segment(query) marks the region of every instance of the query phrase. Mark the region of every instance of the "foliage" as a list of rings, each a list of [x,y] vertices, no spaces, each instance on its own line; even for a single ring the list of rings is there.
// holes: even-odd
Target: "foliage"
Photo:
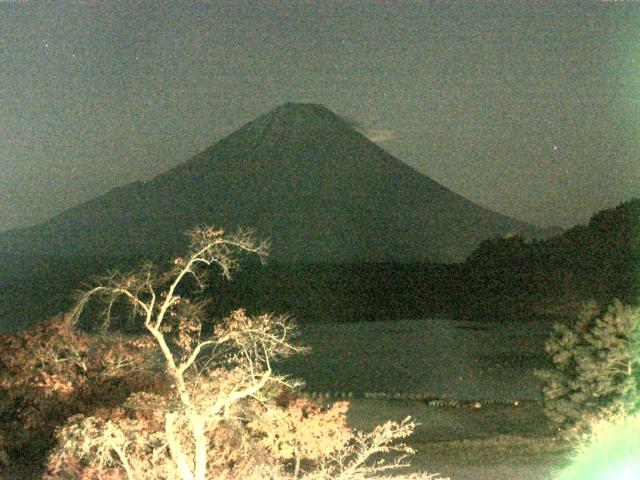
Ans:
[[[590,428],[591,434],[587,435],[578,442],[571,463],[556,476],[557,480],[606,480],[635,479],[640,477],[640,444],[637,440],[640,436],[640,415],[611,414],[608,410],[590,420]]]
[[[205,228],[191,231],[192,246],[186,258],[177,258],[165,273],[150,264],[128,274],[110,273],[81,295],[72,316],[77,322],[93,296],[104,300],[103,334],[109,330],[114,305],[124,298],[143,328],[163,365],[161,374],[165,388],[131,392],[122,403],[71,416],[57,432],[57,445],[49,457],[47,478],[116,479],[167,479],[200,480],[215,478],[330,479],[352,480],[372,477],[383,471],[404,466],[403,458],[413,450],[394,441],[409,435],[415,425],[408,419],[400,424],[390,422],[365,435],[351,432],[346,423],[347,403],[339,402],[330,407],[322,407],[295,393],[298,382],[274,373],[271,366],[272,360],[305,351],[290,342],[295,325],[287,318],[271,315],[251,316],[239,309],[215,325],[207,322],[201,302],[191,300],[183,293],[185,282],[204,288],[207,267],[218,265],[227,278],[236,266],[233,251],[243,251],[265,256],[267,246],[255,243],[246,232],[226,237],[222,231]],[[387,465],[378,455],[398,452],[401,457]],[[134,362],[128,367],[148,370],[157,365]],[[57,391],[51,384],[46,384],[44,392]]]
[[[634,411],[640,404],[638,386],[640,363],[640,310],[616,301],[603,312],[595,303],[587,304],[573,326],[555,324],[553,334],[544,347],[556,367],[551,370],[536,371],[536,375],[543,381],[544,411],[553,423],[566,434],[579,434],[589,430],[590,418],[606,408],[614,414]]]
[[[5,466],[9,464],[10,462],[9,456],[7,452],[8,448],[7,447],[6,441],[4,433],[0,430],[0,466]]]
[[[386,471],[409,466],[404,460],[415,452],[412,448],[402,443],[393,445],[393,441],[410,436],[415,425],[407,418],[399,424],[395,422],[389,422],[377,427],[371,432],[367,434],[359,432],[355,433],[349,442],[345,442],[322,459],[318,469],[303,478],[322,480],[334,479],[339,480],[364,479]],[[371,465],[366,463],[378,455],[395,452],[400,455],[392,462],[387,464],[384,456],[375,460]],[[407,478],[414,478],[431,479],[431,475],[421,475]]]
[[[82,412],[92,412],[97,409],[120,404],[131,392],[153,388],[154,379],[150,369],[152,361],[148,355],[148,348],[151,344],[144,338],[127,338],[115,333],[108,336],[89,335],[74,328],[69,316],[59,315],[17,334],[7,334],[0,336],[0,394],[2,399],[0,431],[4,437],[9,450],[31,456],[32,460],[43,454],[51,445],[55,428],[66,420],[68,416]]]
[[[249,429],[260,434],[259,446],[269,452],[271,456],[281,461],[289,462],[293,461],[295,465],[294,472],[300,472],[300,462],[306,462],[308,467],[313,467],[316,462],[332,454],[346,445],[352,436],[346,422],[346,413],[349,407],[348,402],[340,401],[335,403],[329,407],[323,407],[305,398],[285,393],[275,405],[270,405],[263,414],[255,417],[248,425]]]
[[[595,214],[587,225],[578,225],[557,236],[543,240],[525,240],[517,236],[484,240],[464,263],[464,268],[454,282],[459,284],[458,297],[461,303],[454,305],[456,314],[471,318],[485,317],[489,319],[528,316],[538,318],[540,310],[545,311],[550,304],[567,313],[578,303],[594,297],[599,303],[608,304],[617,298],[630,305],[637,305],[640,300],[640,199],[633,199],[614,208],[601,211]]]

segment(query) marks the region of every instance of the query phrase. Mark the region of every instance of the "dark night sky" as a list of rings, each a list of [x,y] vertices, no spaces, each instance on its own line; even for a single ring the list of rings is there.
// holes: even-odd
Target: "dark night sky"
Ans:
[[[540,225],[568,226],[586,221],[592,213],[640,194],[640,1],[513,2],[256,2],[74,1],[0,0],[0,230],[33,224],[118,185],[151,177],[183,161],[258,115],[286,101],[316,102],[377,131],[373,134],[389,152],[453,190],[491,209]]]

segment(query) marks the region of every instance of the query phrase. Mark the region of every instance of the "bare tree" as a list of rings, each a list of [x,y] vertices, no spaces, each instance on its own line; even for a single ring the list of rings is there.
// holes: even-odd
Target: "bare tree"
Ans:
[[[241,232],[232,236],[224,236],[222,230],[203,228],[190,231],[191,248],[187,258],[177,258],[169,272],[158,276],[150,263],[134,273],[123,275],[112,273],[82,295],[72,315],[77,320],[91,297],[100,296],[106,300],[106,316],[103,326],[107,327],[110,321],[112,306],[123,296],[142,319],[145,328],[153,337],[162,355],[167,375],[175,391],[175,399],[166,406],[164,431],[168,448],[182,480],[204,480],[207,473],[208,440],[205,433],[215,428],[216,424],[230,415],[232,405],[249,396],[260,400],[260,394],[269,381],[293,387],[295,383],[274,374],[271,367],[272,359],[303,350],[288,343],[291,325],[287,318],[266,315],[253,319],[239,310],[207,335],[203,331],[202,306],[181,297],[178,290],[187,278],[193,278],[200,288],[204,288],[208,266],[218,266],[227,278],[237,266],[233,250],[247,251],[263,258],[267,255],[267,244],[255,242],[249,233]],[[125,441],[120,448],[113,448],[128,476],[132,467],[126,457]],[[191,442],[184,442],[184,435],[177,435],[177,427],[188,428]],[[117,439],[118,435],[111,434],[108,438]]]
[[[241,250],[265,258],[268,245],[256,242],[246,231],[226,237],[223,231],[200,227],[190,232],[191,247],[187,256],[177,259],[166,273],[159,274],[151,263],[130,274],[110,273],[81,295],[72,315],[77,322],[91,298],[100,297],[106,306],[102,328],[108,329],[113,306],[123,298],[153,341],[149,342],[159,354],[170,393],[164,395],[151,392],[135,393],[128,400],[126,406],[137,413],[133,416],[119,413],[108,419],[78,415],[72,418],[59,434],[59,447],[49,461],[49,475],[54,478],[67,468],[72,458],[93,465],[92,474],[100,478],[204,480],[214,478],[234,478],[279,479],[304,477],[327,480],[334,477],[347,480],[369,477],[391,467],[406,466],[401,460],[388,466],[381,463],[366,467],[365,462],[373,455],[395,451],[405,455],[413,451],[404,445],[389,447],[391,440],[408,436],[415,425],[408,420],[400,424],[389,423],[368,435],[352,435],[346,426],[343,405],[336,405],[326,416],[332,420],[339,415],[342,421],[322,428],[350,433],[324,436],[340,440],[333,446],[324,449],[313,472],[301,472],[299,452],[313,458],[312,445],[320,445],[316,434],[315,443],[304,446],[304,436],[294,433],[305,420],[297,416],[295,421],[283,414],[274,413],[273,392],[278,389],[294,390],[300,383],[273,372],[272,361],[305,350],[289,342],[295,325],[286,317],[270,315],[252,317],[240,309],[215,325],[205,322],[203,305],[179,293],[188,278],[203,289],[208,267],[218,266],[226,278],[237,266],[234,253]],[[293,451],[294,472],[285,473],[281,456],[260,445],[260,439],[284,451]],[[269,433],[278,428],[286,429],[289,434],[270,438]],[[240,434],[225,427],[235,422],[244,424]],[[332,422],[307,423],[316,431],[318,425]],[[237,451],[224,453],[227,447]]]

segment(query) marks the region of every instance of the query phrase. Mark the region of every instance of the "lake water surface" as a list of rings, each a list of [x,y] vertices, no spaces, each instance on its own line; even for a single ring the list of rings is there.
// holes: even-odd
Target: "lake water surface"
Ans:
[[[311,347],[312,353],[287,359],[279,363],[280,371],[305,380],[308,391],[327,392],[351,392],[355,395],[361,395],[365,392],[418,393],[433,397],[462,400],[495,399],[499,400],[522,399],[541,399],[540,384],[533,374],[533,369],[545,366],[544,342],[550,331],[550,325],[541,323],[479,323],[438,318],[428,319],[353,323],[300,325],[298,342]]]

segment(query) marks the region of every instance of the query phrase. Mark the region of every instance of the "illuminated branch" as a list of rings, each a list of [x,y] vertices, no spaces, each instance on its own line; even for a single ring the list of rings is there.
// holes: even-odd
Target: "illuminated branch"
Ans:
[[[319,469],[308,476],[315,480],[363,480],[388,469],[404,466],[403,459],[412,450],[403,445],[390,446],[392,440],[406,437],[415,425],[407,420],[401,424],[388,423],[368,435],[352,435],[346,423],[346,404],[339,404],[326,411],[299,396],[289,407],[293,410],[284,413],[278,404],[280,393],[274,393],[281,385],[290,391],[301,384],[273,372],[272,361],[307,350],[290,343],[293,327],[289,318],[270,315],[250,316],[243,310],[234,311],[204,336],[202,316],[205,304],[182,297],[185,280],[193,278],[199,288],[204,288],[207,269],[217,265],[226,279],[237,266],[233,252],[242,251],[265,258],[268,244],[255,242],[250,233],[241,231],[231,236],[210,228],[200,228],[189,232],[191,247],[185,258],[176,258],[167,273],[157,274],[151,264],[144,265],[140,271],[124,275],[111,273],[81,295],[72,313],[73,321],[77,322],[91,298],[103,299],[106,305],[103,330],[108,329],[113,310],[119,298],[126,298],[131,306],[133,319],[140,319],[165,369],[167,390],[137,392],[127,398],[125,408],[137,409],[135,419],[123,414],[113,423],[94,418],[78,419],[62,432],[81,459],[93,455],[100,467],[121,468],[128,480],[143,478],[173,478],[181,480],[205,480],[209,478],[270,478],[284,480],[303,478],[301,458],[316,460]],[[277,464],[283,457],[274,450],[266,457],[263,451],[252,460],[259,471],[265,458],[270,462],[268,471],[228,473],[232,462],[218,456],[227,448],[228,437],[216,436],[227,428],[235,428],[232,436],[240,432],[242,457],[248,442],[257,442],[263,436],[281,446],[285,444],[293,454],[293,465]],[[373,456],[392,451],[401,453],[395,463],[364,465]],[[131,369],[131,364],[117,356],[109,359],[116,367]],[[311,432],[311,441],[296,432],[305,428]],[[312,411],[316,419],[306,424],[308,411]],[[334,432],[340,439],[335,446],[321,443],[335,441]],[[405,478],[428,479],[432,476],[411,476]],[[156,431],[146,431],[151,424]],[[259,425],[264,416],[267,423]],[[322,455],[316,450],[323,446]]]

